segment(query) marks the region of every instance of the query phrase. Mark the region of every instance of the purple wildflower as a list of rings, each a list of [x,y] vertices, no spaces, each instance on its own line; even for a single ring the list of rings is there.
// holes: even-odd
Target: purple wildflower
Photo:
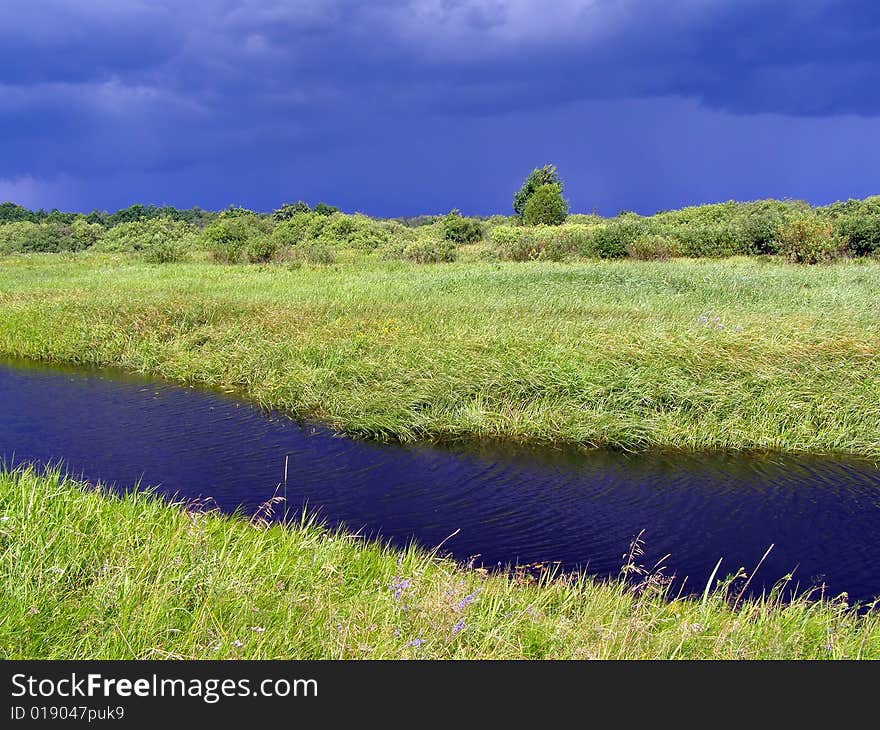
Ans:
[[[394,600],[399,600],[404,591],[406,591],[410,586],[412,581],[408,578],[395,577],[392,582],[389,588],[393,593]]]
[[[480,590],[478,587],[476,590],[469,594],[463,597],[456,605],[456,610],[461,611],[465,610],[467,606],[475,602]]]
[[[461,617],[453,626],[451,632],[453,636],[457,635],[461,631],[465,629],[466,625],[464,617]]]
[[[425,642],[426,641],[420,638],[416,638],[409,642],[409,646],[411,646],[417,648],[421,648],[421,647]]]

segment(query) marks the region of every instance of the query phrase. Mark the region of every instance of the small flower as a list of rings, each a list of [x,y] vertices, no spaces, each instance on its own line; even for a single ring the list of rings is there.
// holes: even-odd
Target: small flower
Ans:
[[[6,522],[10,520],[10,519],[9,515],[3,515],[1,516],[0,517],[0,522]]]
[[[408,645],[417,648],[421,648],[421,647],[425,642],[422,638],[417,638],[410,641]]]
[[[266,627],[258,626],[253,626],[252,625],[251,630],[257,633],[264,633],[266,629],[264,628]]]
[[[454,624],[450,633],[454,636],[466,628],[466,625],[464,617],[462,617]]]
[[[239,640],[235,640],[230,644],[234,647],[241,647],[243,644],[243,642]]]
[[[212,651],[217,651],[221,648],[221,644],[220,642],[216,642],[215,644],[210,647]]]
[[[479,593],[479,587],[476,590],[469,594],[465,596],[456,604],[455,608],[459,611],[463,611],[469,605],[475,602],[477,597]]]
[[[393,593],[394,600],[399,600],[404,591],[406,591],[411,585],[411,579],[405,578],[395,577],[389,587],[389,588]]]

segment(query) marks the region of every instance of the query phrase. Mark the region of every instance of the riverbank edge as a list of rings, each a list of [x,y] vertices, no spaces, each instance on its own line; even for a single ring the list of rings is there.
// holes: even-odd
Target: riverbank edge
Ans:
[[[712,575],[701,597],[681,598],[670,596],[661,575],[639,567],[637,546],[621,570],[632,580],[597,581],[583,574],[559,575],[517,572],[494,574],[464,566],[414,546],[402,551],[340,531],[330,531],[307,517],[286,526],[271,523],[272,503],[252,519],[206,511],[205,505],[172,503],[142,491],[120,496],[66,477],[57,470],[41,474],[26,466],[0,472],[0,546],[7,557],[0,568],[0,652],[6,658],[428,658],[759,659],[880,658],[880,609],[857,610],[844,600],[814,591],[783,603],[780,586],[761,598],[739,598],[746,572],[738,580]]]
[[[464,432],[454,434],[425,432],[417,439],[407,438],[393,431],[377,433],[348,428],[330,419],[325,420],[312,416],[304,416],[283,405],[263,401],[255,397],[250,386],[232,387],[222,383],[166,377],[152,370],[126,369],[122,364],[91,359],[59,358],[52,356],[37,356],[0,349],[0,364],[23,369],[37,366],[52,370],[68,369],[72,372],[143,378],[145,382],[158,382],[169,386],[195,388],[233,398],[265,411],[281,415],[301,425],[321,428],[340,436],[380,443],[413,444],[418,443],[437,446],[494,446],[556,451],[573,450],[584,453],[605,449],[635,454],[649,452],[694,454],[734,452],[773,455],[846,456],[880,469],[880,448],[873,450],[772,448],[768,447],[723,445],[697,448],[666,443],[638,445],[611,442],[596,444],[564,439],[530,440],[502,434],[490,436]]]

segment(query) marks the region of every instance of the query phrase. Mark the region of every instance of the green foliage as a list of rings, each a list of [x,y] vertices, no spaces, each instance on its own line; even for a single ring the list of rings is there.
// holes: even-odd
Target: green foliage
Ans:
[[[0,254],[25,253],[53,253],[77,250],[77,245],[71,234],[70,226],[62,224],[45,222],[37,223],[28,220],[0,225]]]
[[[336,262],[336,257],[332,247],[317,241],[313,241],[292,250],[291,255],[292,260],[296,262],[303,262],[312,265],[330,265]]]
[[[190,254],[191,247],[182,240],[169,237],[161,241],[157,241],[142,251],[142,259],[148,263],[161,264],[177,263],[186,260]]]
[[[387,245],[392,238],[399,238],[404,241],[412,241],[416,235],[415,231],[397,222],[376,220],[361,214],[349,215],[337,212],[328,216],[314,213],[295,213],[288,219],[277,224],[272,234],[279,246],[297,246],[315,243],[331,248],[346,248],[364,251],[371,251]]]
[[[848,250],[852,255],[861,256],[880,252],[880,213],[866,215],[852,214],[846,215],[834,221],[834,231],[846,244]]]
[[[104,252],[120,252],[137,253],[150,263],[172,263],[185,259],[190,251],[197,245],[198,235],[195,227],[183,221],[176,221],[170,218],[154,218],[119,224],[107,231],[99,241],[92,246],[93,250]]]
[[[678,248],[683,256],[695,258],[702,257],[724,257],[736,255],[747,255],[755,252],[743,235],[740,228],[734,223],[709,223],[707,224],[697,224],[678,228],[675,233],[678,243]]]
[[[431,263],[454,262],[458,256],[455,244],[447,238],[440,239],[428,237],[423,237],[403,247],[402,258],[418,263]]]
[[[815,215],[806,215],[793,220],[781,226],[779,230],[779,253],[794,263],[815,264],[830,260],[840,251],[840,242],[833,234],[833,228],[831,224]]]
[[[251,263],[267,263],[272,261],[278,252],[279,246],[276,239],[266,234],[260,234],[252,238],[249,242],[246,249],[246,254],[247,260]]]
[[[317,217],[311,213],[299,212],[293,214],[288,218],[276,225],[271,235],[275,239],[278,246],[296,246],[308,238],[312,238],[312,225]],[[324,218],[320,217],[321,223],[323,227]]]
[[[664,261],[679,255],[677,243],[673,238],[657,234],[648,233],[637,238],[625,246],[630,257],[637,260],[659,260]]]
[[[93,211],[86,216],[87,223],[98,223],[108,229],[120,224],[163,218],[199,226],[204,225],[216,216],[197,207],[189,209],[179,209],[172,206],[163,206],[159,207],[152,205],[147,206],[136,204],[110,214],[98,211]]]
[[[568,203],[563,197],[561,187],[558,183],[539,185],[526,201],[523,211],[522,217],[525,225],[558,225],[565,221],[568,211]]]
[[[219,212],[135,204],[111,214],[95,210],[85,215],[56,210],[31,210],[10,202],[0,204],[0,253],[59,252],[89,250],[145,252],[151,235],[168,229],[169,222],[181,224],[186,235],[202,229],[202,242],[219,261],[267,260],[286,248],[317,244],[326,248],[366,252],[381,251],[383,256],[402,257],[406,247],[427,239],[442,238],[456,245],[473,244],[487,237],[491,245],[466,251],[468,258],[500,257],[512,260],[561,260],[575,256],[613,258],[629,255],[636,258],[695,257],[723,257],[735,255],[770,255],[780,253],[797,261],[810,236],[799,242],[790,237],[782,253],[780,233],[792,221],[808,218],[831,224],[834,241],[804,254],[805,260],[817,257],[821,260],[842,252],[852,256],[876,255],[880,249],[880,196],[844,201],[813,209],[805,201],[791,200],[730,201],[660,212],[647,218],[628,212],[609,220],[594,214],[565,215],[567,207],[554,166],[547,165],[532,172],[517,195],[518,216],[463,217],[456,208],[443,216],[420,216],[396,219],[374,219],[361,214],[347,215],[322,202],[312,212],[304,201],[286,204],[269,216],[234,206]],[[152,256],[173,258],[176,254],[156,251]],[[151,221],[163,221],[154,227],[145,224]]]
[[[562,226],[538,226],[534,227],[516,226],[498,226],[492,229],[489,235],[495,255],[502,259],[517,261],[541,260],[560,261],[588,250],[592,227],[580,225],[564,225]]]
[[[558,185],[561,193],[563,189],[563,184],[554,165],[546,163],[543,167],[534,169],[529,175],[521,187],[516,193],[513,200],[513,208],[517,215],[522,218],[524,214],[526,205],[529,199],[540,186],[554,184]]]
[[[240,214],[236,212],[230,215],[223,215],[209,225],[202,231],[201,238],[202,245],[207,248],[216,261],[227,263],[239,262],[245,254],[246,248],[250,240],[266,233],[265,227],[256,215],[250,214]]]
[[[880,215],[880,194],[863,199],[850,199],[846,201],[838,201],[829,205],[821,207],[815,209],[815,212],[822,217],[833,220],[840,217],[868,217]]]
[[[613,220],[605,226],[594,228],[584,254],[601,258],[617,258],[627,256],[627,248],[641,238],[647,233],[647,224],[640,219],[629,216],[624,216]]]
[[[304,201],[299,201],[295,203],[290,203],[283,205],[278,209],[273,212],[272,217],[275,221],[281,221],[288,220],[296,214],[309,213],[312,211]]]
[[[40,218],[35,213],[20,205],[7,201],[0,204],[0,224],[18,222],[37,222]]]
[[[778,235],[779,227],[784,223],[785,219],[779,212],[771,209],[753,210],[747,213],[742,219],[739,227],[740,247],[746,251],[761,254],[777,254],[779,249],[779,239]]]
[[[320,201],[314,208],[314,212],[318,214],[318,215],[329,216],[340,211],[338,207],[328,205]]]
[[[258,213],[252,210],[240,206],[230,205],[229,207],[221,211],[218,216],[220,218],[247,218],[251,219],[260,217]]]
[[[81,250],[89,248],[96,244],[102,237],[104,233],[104,227],[97,223],[90,223],[82,216],[74,220],[70,227],[71,236],[77,250]]]
[[[470,244],[480,241],[483,237],[483,225],[477,218],[464,218],[456,208],[443,217],[442,223],[443,233],[445,239],[459,245]]]

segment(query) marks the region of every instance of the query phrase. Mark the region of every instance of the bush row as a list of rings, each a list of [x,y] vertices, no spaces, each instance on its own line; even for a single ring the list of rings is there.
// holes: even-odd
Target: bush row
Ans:
[[[794,262],[815,263],[841,256],[862,256],[880,253],[880,215],[846,214],[832,219],[816,211],[807,209],[782,215],[775,211],[759,212],[733,219],[685,221],[658,217],[644,218],[627,213],[605,223],[574,224],[568,223],[558,226],[522,226],[502,225],[490,229],[489,238],[493,253],[499,258],[520,261],[540,259],[557,261],[572,257],[658,259],[677,257],[717,257],[778,254]]]
[[[627,212],[609,220],[595,215],[571,215],[563,225],[523,225],[511,217],[497,216],[484,220],[462,216],[457,210],[411,225],[400,221],[375,219],[360,214],[346,215],[328,206],[311,211],[304,203],[285,206],[270,217],[240,208],[228,208],[203,226],[168,215],[122,222],[108,228],[81,215],[68,222],[19,220],[0,224],[0,253],[84,251],[126,252],[156,263],[179,261],[200,250],[223,263],[263,263],[277,261],[332,263],[342,249],[419,262],[455,261],[462,246],[481,244],[478,249],[486,258],[514,260],[561,260],[574,257],[654,259],[776,254],[799,263],[818,263],[841,255],[856,256],[880,254],[880,196],[817,208],[795,201],[766,201],[709,205],[659,213],[648,218]]]

